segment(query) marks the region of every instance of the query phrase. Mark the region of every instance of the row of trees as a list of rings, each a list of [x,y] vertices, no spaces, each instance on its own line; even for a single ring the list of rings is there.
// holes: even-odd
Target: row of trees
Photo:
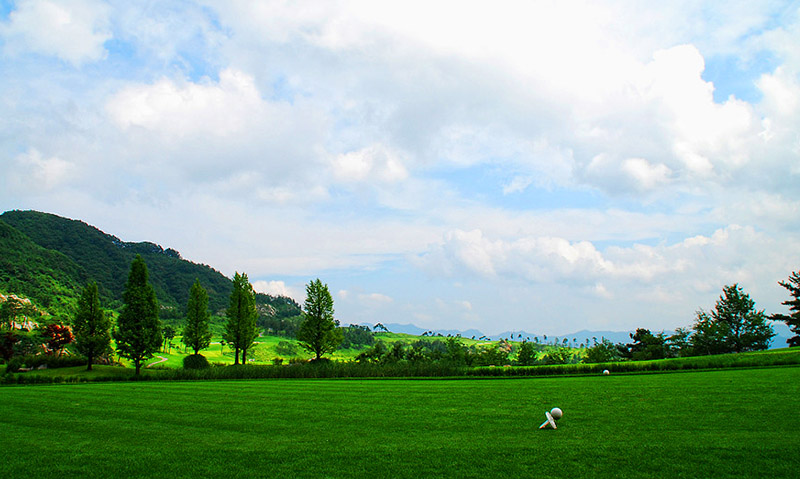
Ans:
[[[116,324],[112,326],[112,315],[101,307],[99,289],[96,282],[89,282],[81,292],[71,327],[57,323],[48,324],[35,333],[28,331],[32,327],[17,328],[16,319],[33,317],[37,312],[30,302],[11,296],[0,304],[0,353],[6,362],[16,354],[34,354],[44,339],[50,351],[61,351],[66,344],[74,343],[74,349],[86,358],[88,371],[100,357],[107,357],[111,352],[112,338],[119,356],[131,360],[138,376],[143,362],[158,352],[165,340],[172,339],[176,332],[172,327],[163,328],[159,316],[159,305],[144,259],[138,254],[131,264],[129,275],[122,294],[122,305]],[[307,296],[296,336],[303,348],[313,353],[316,360],[338,348],[345,337],[345,332],[334,318],[333,300],[326,285],[317,279],[307,285]],[[259,334],[255,292],[246,275],[237,272],[233,279],[233,287],[226,312],[223,339],[234,352],[234,364],[246,363],[248,353]],[[196,278],[190,289],[181,341],[197,356],[210,345],[212,335],[208,293]],[[360,328],[347,328],[348,345],[361,344],[370,340]]]
[[[767,315],[764,310],[756,310],[754,300],[737,284],[725,286],[713,309],[709,311],[701,309],[697,312],[695,322],[691,328],[679,328],[670,336],[662,332],[653,334],[649,329],[640,328],[630,335],[632,342],[614,344],[604,339],[586,350],[585,362],[604,362],[620,360],[645,360],[763,350],[767,349],[775,333],[768,321],[784,321],[796,335],[800,333],[800,272],[793,272],[787,281],[782,281],[778,283],[788,290],[792,298],[782,303],[790,308],[789,314],[779,314]],[[800,345],[800,334],[786,340],[790,347]]]
[[[794,333],[800,333],[800,272],[794,272],[787,281],[778,283],[790,292],[792,299],[781,303],[789,307],[790,314],[767,315],[763,310],[756,310],[754,301],[736,284],[724,287],[723,292],[711,311],[699,310],[692,328],[679,328],[674,334],[654,333],[642,327],[630,334],[631,342],[615,344],[604,338],[587,348],[582,361],[592,363],[626,360],[646,360],[764,350],[775,335],[768,321],[785,321]],[[419,340],[410,344],[397,342],[390,347],[380,341],[357,357],[358,361],[386,364],[401,361],[442,361],[459,365],[502,365],[512,363],[518,365],[551,364],[574,362],[581,360],[567,345],[557,341],[546,348],[537,340],[531,341],[527,338],[513,348],[510,342],[502,341],[489,349],[463,345],[459,337],[448,337],[443,340]],[[800,345],[800,336],[795,336],[787,341],[790,346]],[[540,359],[538,353],[543,351],[544,355]]]
[[[399,341],[393,343],[390,348],[382,341],[377,341],[375,345],[356,356],[356,361],[380,364],[392,364],[404,361],[415,363],[420,362],[439,362],[455,366],[500,366],[510,364],[513,347],[510,342],[503,340],[489,347],[478,347],[464,344],[460,338],[452,336],[448,338],[436,339],[421,339],[408,343]],[[543,350],[543,346],[525,342],[517,348],[516,364],[529,365],[536,363],[537,351]]]
[[[630,335],[632,343],[615,345],[604,339],[587,348],[584,360],[588,362],[655,359],[682,356],[715,354],[766,349],[774,333],[767,320],[785,321],[796,334],[800,328],[800,272],[794,272],[787,281],[778,283],[790,291],[792,299],[782,304],[789,306],[789,314],[766,315],[763,310],[756,310],[754,301],[736,284],[726,287],[712,311],[699,310],[692,329],[680,328],[671,336],[641,328]],[[334,316],[333,300],[326,284],[317,279],[306,285],[306,297],[296,335],[300,345],[318,360],[339,348],[372,346],[356,358],[360,361],[384,363],[398,361],[440,361],[468,365],[500,365],[512,362],[522,365],[576,361],[575,355],[566,347],[549,348],[543,360],[537,359],[537,353],[546,350],[538,341],[525,340],[515,348],[506,340],[488,348],[466,347],[457,336],[433,341],[425,339],[411,344],[396,343],[390,348],[382,342],[375,343],[375,337],[367,326],[340,327]],[[158,301],[149,280],[147,267],[140,255],[133,260],[123,294],[123,305],[113,331],[111,317],[101,306],[97,283],[90,282],[80,296],[72,327],[50,323],[41,331],[50,351],[60,351],[74,340],[76,351],[86,357],[90,371],[96,359],[108,355],[113,337],[118,355],[132,361],[138,375],[143,361],[158,351],[168,333],[160,326]],[[245,363],[259,333],[255,294],[246,274],[236,272],[227,310],[223,338],[234,352],[234,364]],[[197,356],[210,345],[211,337],[208,293],[197,279],[190,289],[181,341]],[[0,326],[11,330],[10,320],[24,312],[31,314],[29,303],[8,300],[0,305]],[[6,361],[13,352],[6,343],[15,344],[4,334],[0,349]],[[800,335],[788,340],[791,346],[800,345]],[[375,330],[386,328],[379,323]],[[176,333],[172,329],[168,340]]]

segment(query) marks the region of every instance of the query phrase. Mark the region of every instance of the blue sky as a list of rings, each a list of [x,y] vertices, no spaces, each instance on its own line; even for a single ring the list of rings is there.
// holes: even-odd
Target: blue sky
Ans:
[[[26,0],[0,4],[0,210],[35,209],[83,220],[128,241],[153,241],[225,273],[246,272],[257,290],[303,299],[305,283],[319,276],[333,291],[337,315],[343,323],[413,323],[423,328],[478,329],[490,334],[510,330],[556,335],[582,330],[670,329],[690,325],[698,308],[712,308],[724,285],[737,282],[768,312],[781,311],[785,292],[778,284],[800,265],[800,2],[529,2],[420,2],[328,1],[324,2],[164,1],[158,3]]]

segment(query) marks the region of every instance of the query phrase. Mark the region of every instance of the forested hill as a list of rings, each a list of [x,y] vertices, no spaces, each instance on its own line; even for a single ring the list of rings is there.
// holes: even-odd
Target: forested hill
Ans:
[[[68,219],[51,214],[31,211],[10,211],[0,215],[0,289],[26,296],[48,309],[67,303],[72,303],[88,280],[96,280],[107,307],[118,309],[131,263],[136,254],[140,254],[148,266],[150,279],[162,308],[162,316],[182,315],[192,283],[197,278],[209,293],[209,308],[214,315],[226,309],[232,286],[231,280],[209,266],[184,260],[177,251],[148,242],[132,243],[123,241],[81,221]],[[262,312],[281,317],[299,314],[299,307],[292,299],[258,294],[257,301]]]

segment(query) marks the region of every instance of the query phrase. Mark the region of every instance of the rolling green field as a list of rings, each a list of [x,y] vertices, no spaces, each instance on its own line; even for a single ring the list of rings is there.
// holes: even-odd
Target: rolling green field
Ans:
[[[299,380],[119,383],[7,387],[0,389],[0,449],[4,452],[4,477],[572,477],[794,477],[800,465],[800,414],[800,367],[780,368],[651,374],[522,379],[403,380]],[[557,405],[565,411],[558,430],[538,430],[544,411]]]

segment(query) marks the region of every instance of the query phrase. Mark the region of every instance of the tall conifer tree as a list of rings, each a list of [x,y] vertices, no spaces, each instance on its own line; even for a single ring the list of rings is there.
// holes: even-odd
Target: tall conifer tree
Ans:
[[[255,304],[255,293],[245,273],[240,274],[236,272],[233,281],[233,290],[230,297],[230,302],[227,311],[227,320],[224,338],[235,351],[235,365],[239,363],[239,352],[242,351],[242,363],[246,364],[246,352],[252,345],[257,335],[256,321],[257,315]]]
[[[695,352],[702,354],[715,354],[763,350],[769,348],[769,341],[775,334],[772,328],[767,322],[768,318],[762,310],[758,312],[755,308],[755,303],[742,289],[738,284],[723,287],[723,292],[711,313],[701,310],[697,312],[697,320],[693,328],[694,332],[691,341]]]
[[[792,297],[792,299],[782,302],[781,304],[788,306],[790,311],[790,315],[782,314],[775,314],[771,316],[772,320],[785,322],[790,329],[796,335],[786,340],[790,347],[800,346],[800,271],[792,273],[787,281],[782,281],[778,283],[787,289]]]
[[[148,280],[148,271],[144,260],[138,254],[131,264],[131,268],[123,295],[124,304],[117,321],[117,326],[113,334],[117,347],[118,354],[133,361],[135,366],[135,374],[139,376],[142,360],[152,357],[153,353],[158,351],[162,342],[161,326],[158,314],[158,304],[154,290]]]
[[[307,296],[303,309],[303,320],[297,334],[297,339],[301,342],[301,346],[315,355],[315,360],[319,360],[323,354],[335,351],[343,339],[343,333],[339,327],[339,323],[334,317],[333,300],[327,286],[317,279],[306,285]]]
[[[87,370],[92,370],[93,361],[109,349],[111,338],[110,331],[111,323],[109,318],[100,306],[97,282],[90,282],[84,289],[78,301],[78,309],[73,322],[73,328],[75,336],[75,344],[78,351],[87,357]]]
[[[193,350],[196,356],[200,350],[207,348],[210,344],[210,340],[212,335],[209,328],[210,316],[208,309],[208,294],[197,278],[190,290],[190,294],[187,305],[186,325],[183,331],[183,343]]]

